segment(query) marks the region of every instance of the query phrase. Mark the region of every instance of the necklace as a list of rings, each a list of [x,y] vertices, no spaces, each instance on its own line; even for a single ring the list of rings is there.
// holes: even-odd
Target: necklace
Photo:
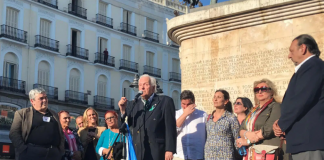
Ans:
[[[109,137],[112,137],[110,136],[112,131],[113,135],[113,138],[111,139],[109,139],[109,146],[110,148],[111,144],[114,140],[116,136],[116,134],[110,129],[111,132],[109,132]]]

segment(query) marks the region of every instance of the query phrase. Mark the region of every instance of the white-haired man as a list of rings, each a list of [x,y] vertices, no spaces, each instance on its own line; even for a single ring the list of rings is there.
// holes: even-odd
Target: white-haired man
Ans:
[[[48,99],[45,90],[41,88],[30,90],[29,95],[30,101],[32,105],[31,107],[18,110],[15,114],[13,122],[10,131],[9,137],[17,151],[19,156],[19,160],[60,160],[64,152],[64,136],[61,125],[60,126],[58,115],[53,111],[48,108]]]
[[[171,97],[160,95],[155,94],[156,88],[156,79],[147,75],[142,75],[139,80],[139,90],[144,92],[141,96],[141,100],[137,102],[133,110],[131,110],[132,106],[126,106],[127,99],[124,97],[122,97],[118,104],[120,108],[121,114],[125,114],[128,115],[128,122],[129,126],[133,128],[132,137],[133,135],[133,142],[137,159],[140,160],[172,160],[173,155],[176,151],[176,146],[177,134],[176,130],[175,109],[174,103]],[[121,122],[124,122],[124,119],[121,119]]]

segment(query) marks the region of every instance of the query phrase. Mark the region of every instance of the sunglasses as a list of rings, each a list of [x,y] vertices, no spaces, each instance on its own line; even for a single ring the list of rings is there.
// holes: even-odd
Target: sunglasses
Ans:
[[[262,92],[266,92],[271,90],[271,88],[269,87],[264,86],[260,87],[255,87],[254,90],[255,93],[259,93],[260,89],[261,91]]]
[[[242,103],[240,102],[234,102],[233,105],[242,105]]]

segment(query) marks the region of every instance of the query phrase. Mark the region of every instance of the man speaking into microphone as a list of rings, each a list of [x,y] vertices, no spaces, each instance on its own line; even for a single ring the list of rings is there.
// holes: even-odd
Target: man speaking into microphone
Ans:
[[[133,128],[133,132],[132,133],[134,149],[136,154],[137,160],[172,160],[173,155],[176,151],[176,142],[177,134],[176,130],[175,109],[173,99],[167,96],[161,95],[156,94],[156,79],[146,74],[140,77],[139,82],[139,91],[143,92],[136,103],[133,109],[131,102],[127,107],[127,99],[124,97],[122,97],[118,104],[122,115],[126,114],[128,116],[127,120],[129,126]],[[123,123],[126,119],[122,118],[119,120]]]

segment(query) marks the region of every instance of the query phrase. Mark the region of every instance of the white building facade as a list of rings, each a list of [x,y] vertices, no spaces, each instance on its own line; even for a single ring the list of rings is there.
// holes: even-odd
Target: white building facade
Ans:
[[[149,74],[156,78],[164,94],[174,98],[176,108],[180,108],[181,76],[179,54],[179,47],[170,41],[167,36],[166,19],[171,19],[175,9],[184,14],[188,8],[170,0],[0,0],[0,108],[1,112],[0,123],[0,141],[10,141],[7,137],[15,110],[30,106],[27,94],[32,88],[41,87],[47,90],[49,99],[49,107],[55,111],[68,110],[74,117],[82,114],[87,107],[92,106],[99,112],[101,125],[104,125],[103,116],[108,109],[118,109],[117,103],[122,96],[132,99],[136,93],[129,86],[133,81],[135,74]],[[103,53],[106,48],[108,52],[108,56]]]

